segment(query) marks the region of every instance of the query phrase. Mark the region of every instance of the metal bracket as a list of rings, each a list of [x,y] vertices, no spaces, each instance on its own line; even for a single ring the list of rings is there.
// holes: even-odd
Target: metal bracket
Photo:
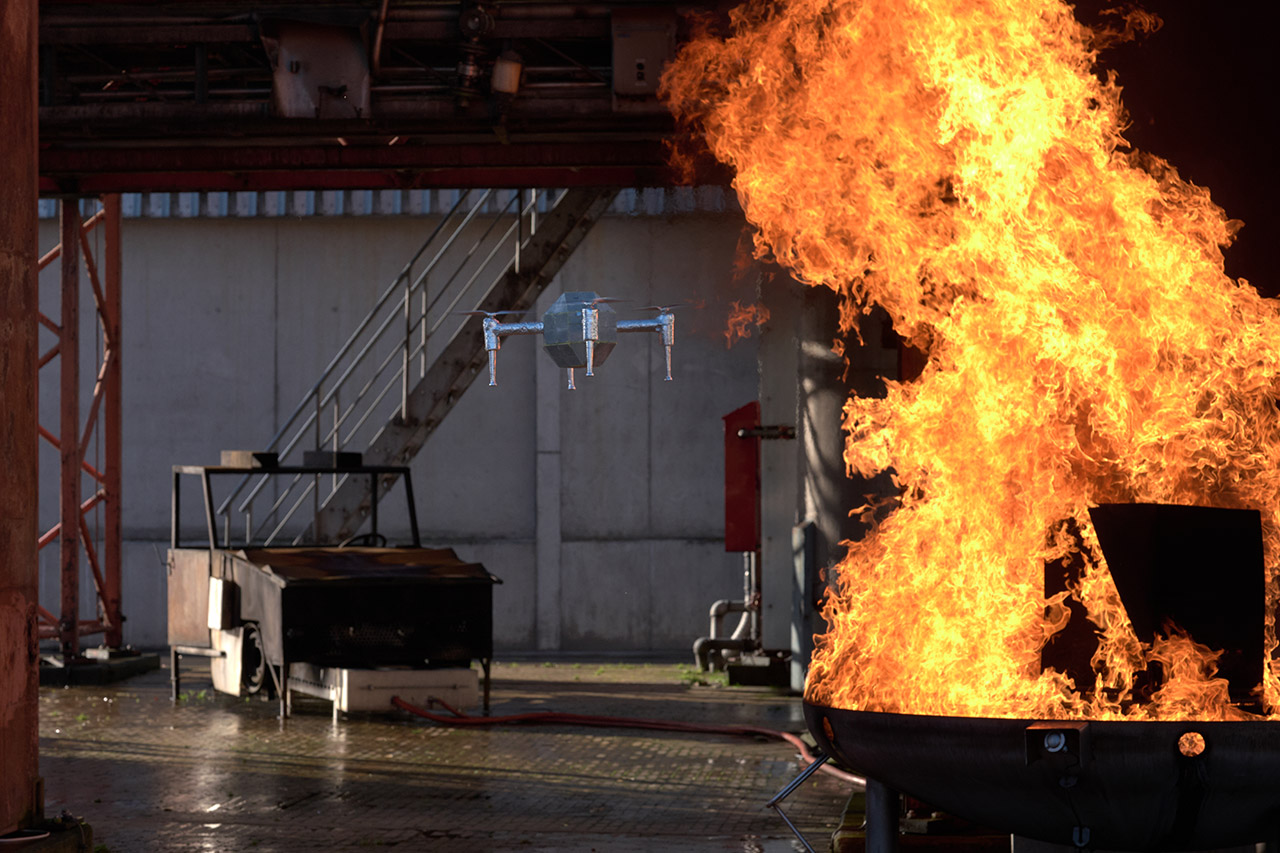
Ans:
[[[767,440],[794,440],[796,437],[795,426],[786,424],[779,424],[775,425],[763,425],[755,427],[738,429],[737,434],[738,438],[759,438]]]
[[[808,853],[816,853],[815,849],[810,844],[801,832],[781,808],[781,803],[823,765],[827,762],[828,756],[820,755],[793,780],[766,803],[766,807],[773,808],[790,829]]]

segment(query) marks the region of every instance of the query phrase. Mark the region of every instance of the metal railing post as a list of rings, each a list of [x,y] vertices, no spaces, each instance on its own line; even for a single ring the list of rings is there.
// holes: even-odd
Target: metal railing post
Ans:
[[[407,421],[408,414],[407,410],[410,385],[410,354],[412,327],[411,304],[411,286],[406,275],[403,299],[403,305],[405,329],[402,348],[400,418]]]
[[[523,191],[519,189],[515,190],[516,202],[516,228],[515,247],[513,263],[513,270],[518,274],[520,271],[520,265],[521,247],[524,239],[523,228]]]

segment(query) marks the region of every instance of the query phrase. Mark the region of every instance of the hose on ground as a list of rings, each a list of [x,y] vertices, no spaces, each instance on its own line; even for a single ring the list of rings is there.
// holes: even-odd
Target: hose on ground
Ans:
[[[492,717],[478,717],[467,715],[444,701],[433,697],[429,701],[442,707],[452,716],[433,713],[394,696],[390,702],[402,710],[441,725],[460,727],[479,727],[495,725],[541,724],[609,728],[621,728],[718,735],[763,737],[787,742],[796,748],[807,767],[816,760],[803,740],[795,734],[757,726],[741,725],[713,725],[654,719],[592,715],[550,711],[542,712],[528,712]],[[828,763],[819,768],[829,775],[853,785],[865,786],[864,778],[833,767]]]

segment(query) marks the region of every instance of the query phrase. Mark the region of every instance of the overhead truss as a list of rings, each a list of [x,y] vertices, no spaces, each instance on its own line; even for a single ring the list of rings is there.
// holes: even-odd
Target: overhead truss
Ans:
[[[421,188],[425,187],[666,186],[685,180],[669,168],[667,146],[674,122],[656,94],[661,69],[688,32],[690,16],[721,13],[722,0],[689,0],[679,3],[626,0],[574,3],[509,0],[442,2],[431,0],[155,0],[125,4],[107,0],[40,0],[40,189],[45,194],[137,191]],[[728,177],[708,159],[699,183],[722,182]]]

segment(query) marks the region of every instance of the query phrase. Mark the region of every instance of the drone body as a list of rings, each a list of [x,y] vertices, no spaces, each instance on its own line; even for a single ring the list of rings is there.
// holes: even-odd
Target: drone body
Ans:
[[[674,343],[674,306],[645,306],[649,310],[657,310],[657,316],[649,320],[618,320],[615,310],[607,303],[620,301],[589,292],[574,291],[561,294],[538,322],[500,322],[496,316],[513,312],[465,312],[471,315],[483,316],[484,341],[489,360],[490,386],[496,386],[497,355],[503,337],[516,334],[542,334],[545,350],[555,363],[568,371],[568,388],[575,389],[574,370],[585,367],[586,376],[593,376],[595,367],[603,363],[616,345],[618,333],[650,331],[661,335],[666,355],[666,380],[671,381],[671,349]]]

